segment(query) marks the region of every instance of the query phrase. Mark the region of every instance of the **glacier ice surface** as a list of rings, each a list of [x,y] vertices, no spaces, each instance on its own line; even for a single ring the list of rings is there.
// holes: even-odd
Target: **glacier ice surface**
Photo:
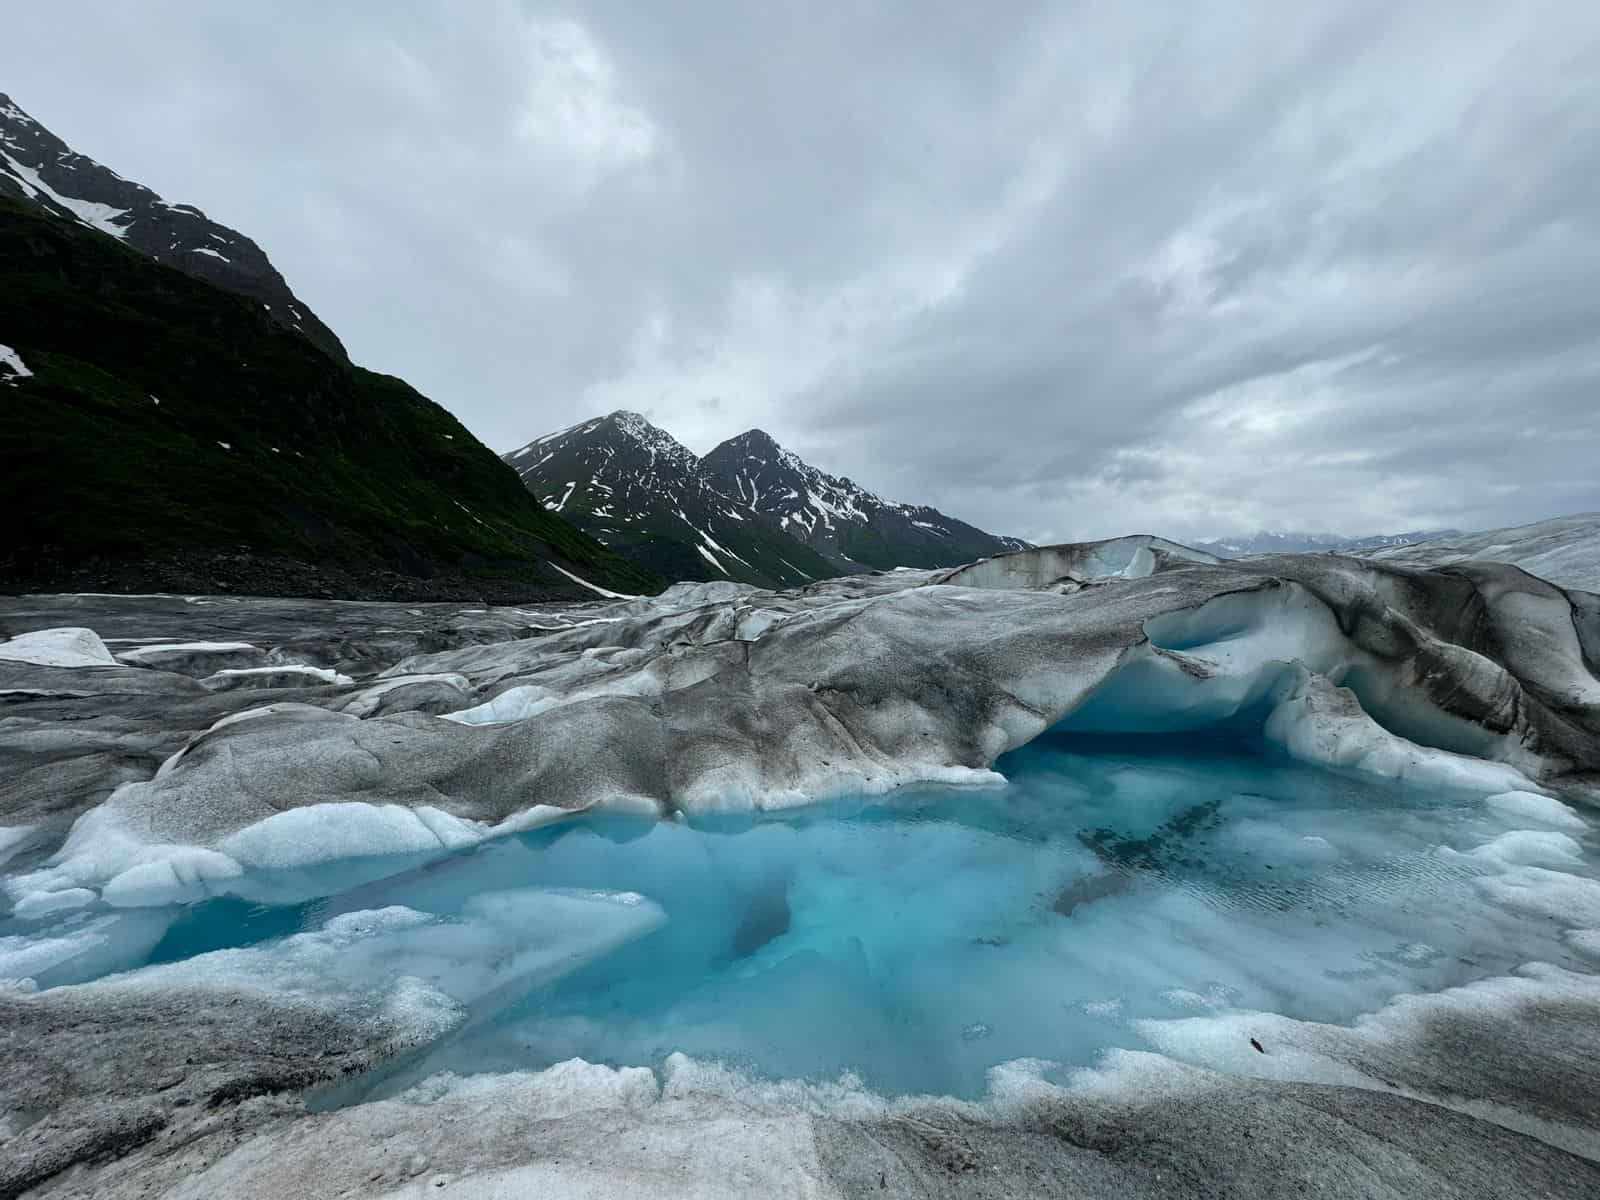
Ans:
[[[0,659],[43,666],[71,667],[115,666],[116,661],[100,637],[92,629],[64,627],[22,634],[0,643]]]
[[[916,1096],[994,1116],[1129,1081],[1169,1093],[1215,1089],[1217,1073],[1455,1095],[1552,1145],[1569,1143],[1543,1096],[1508,1095],[1505,1081],[1439,1050],[1420,1015],[1501,1022],[1549,1002],[1565,1014],[1588,1004],[1585,981],[1600,959],[1600,877],[1591,816],[1600,752],[1600,606],[1511,568],[1462,563],[1445,573],[1328,557],[1212,562],[1157,538],[1052,548],[972,565],[827,581],[784,594],[724,582],[567,611],[460,610],[447,649],[417,653],[421,612],[390,613],[372,637],[296,632],[291,647],[253,623],[169,627],[184,634],[114,640],[166,652],[113,661],[85,628],[28,633],[0,650],[11,708],[0,749],[43,757],[1,835],[0,979],[21,1012],[222,1004],[370,1016],[403,1054],[321,1096],[331,1122],[416,1122],[418,1108],[479,1113],[500,1094],[581,1121],[562,1106],[586,1096],[659,1149],[653,1122],[691,1111],[704,1135],[748,1146],[800,1113],[889,1120]],[[83,762],[105,800],[62,816],[37,803],[38,771]],[[216,685],[236,681],[295,688],[292,701]],[[174,607],[213,617],[241,602],[188,598]],[[797,1170],[817,1170],[816,1145],[786,1141]],[[95,774],[97,758],[137,753],[145,765]],[[87,624],[91,598],[71,598],[57,624]],[[538,1168],[542,1183],[589,1186],[594,1180]],[[495,1179],[507,1190],[530,1182],[517,1166]],[[132,621],[104,631],[161,634]]]

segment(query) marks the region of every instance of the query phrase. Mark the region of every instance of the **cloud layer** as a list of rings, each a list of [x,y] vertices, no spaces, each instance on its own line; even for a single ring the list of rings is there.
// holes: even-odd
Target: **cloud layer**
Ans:
[[[698,449],[757,424],[817,463],[893,497],[927,501],[988,528],[1044,541],[1146,530],[1183,538],[1264,526],[1370,532],[1430,525],[1491,526],[1600,505],[1600,8],[1574,2],[1284,5],[1262,0],[1195,5],[701,3],[234,5],[155,2],[36,7],[7,16],[0,85],[80,151],[251,234],[363,364],[406,377],[501,450],[598,411],[636,407]]]

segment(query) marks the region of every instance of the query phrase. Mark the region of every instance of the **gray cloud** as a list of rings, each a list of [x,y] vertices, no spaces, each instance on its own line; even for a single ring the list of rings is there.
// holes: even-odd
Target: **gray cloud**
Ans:
[[[527,4],[219,5],[188,3],[42,5],[7,16],[0,85],[81,151],[252,234],[363,363],[410,379],[499,449],[614,406],[640,409],[699,449],[758,424],[815,462],[898,498],[924,500],[998,531],[1055,539],[1148,529],[1182,537],[1267,525],[1366,532],[1431,524],[1485,526],[1600,506],[1600,12],[1584,2],[1106,5]]]

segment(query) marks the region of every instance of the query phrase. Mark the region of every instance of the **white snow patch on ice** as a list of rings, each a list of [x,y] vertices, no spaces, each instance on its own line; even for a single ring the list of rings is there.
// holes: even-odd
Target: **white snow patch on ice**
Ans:
[[[0,660],[16,661],[46,666],[68,667],[113,666],[118,664],[94,630],[76,627],[63,627],[27,633],[0,643]]]
[[[1548,830],[1516,830],[1503,834],[1460,856],[1480,862],[1507,867],[1552,867],[1577,866],[1583,861],[1580,844],[1567,834]],[[1453,857],[1458,853],[1446,847],[1440,850],[1441,855]]]
[[[301,677],[308,683],[318,682],[342,686],[353,684],[353,679],[332,669],[301,665],[278,665],[258,667],[222,669],[200,681],[207,687],[216,687],[251,678],[280,675]]]
[[[1490,796],[1484,801],[1497,814],[1516,821],[1531,821],[1541,825],[1576,831],[1586,830],[1589,824],[1571,808],[1554,798],[1528,791],[1513,791]]]
[[[121,810],[110,802],[81,816],[47,866],[5,880],[7,893],[44,907],[55,902],[47,897],[98,887],[100,900],[116,908],[155,907],[226,895],[265,901],[283,901],[285,885],[247,872],[284,871],[343,860],[407,854],[434,855],[535,828],[571,816],[567,810],[537,803],[494,824],[463,819],[433,807],[359,802],[320,803],[286,810],[247,826],[209,846],[154,842],[124,822]],[[313,882],[293,884],[302,899],[320,893]],[[327,714],[330,719],[352,720],[339,714]]]
[[[252,867],[286,869],[311,862],[378,855],[430,852],[462,848],[486,839],[488,826],[463,820],[436,808],[353,802],[310,805],[281,812],[236,832],[220,842],[217,848],[239,863]]]
[[[1374,721],[1345,693],[1321,676],[1302,672],[1301,679],[1272,711],[1262,731],[1266,739],[1300,761],[1379,776],[1422,786],[1439,786],[1484,792],[1531,790],[1536,786],[1514,767],[1419,745],[1393,734]]]
[[[141,664],[153,659],[158,659],[173,651],[218,652],[247,651],[254,650],[253,644],[242,642],[179,642],[163,641],[120,652],[115,657],[124,663]]]
[[[1481,880],[1477,887],[1493,902],[1518,911],[1592,929],[1600,929],[1600,882],[1541,866],[1521,866]]]
[[[484,703],[452,713],[443,714],[444,719],[460,724],[475,725],[501,724],[526,719],[567,702],[566,696],[538,685],[529,684],[510,688]]]
[[[93,903],[97,898],[95,891],[84,888],[69,888],[51,892],[31,892],[20,897],[14,905],[13,914],[20,919],[35,919],[52,913],[80,908]]]
[[[36,990],[35,978],[51,971],[64,972],[70,977],[56,982],[88,979],[124,969],[143,960],[172,924],[173,914],[144,911],[110,913],[93,916],[82,914],[44,933],[0,936],[0,989]]]

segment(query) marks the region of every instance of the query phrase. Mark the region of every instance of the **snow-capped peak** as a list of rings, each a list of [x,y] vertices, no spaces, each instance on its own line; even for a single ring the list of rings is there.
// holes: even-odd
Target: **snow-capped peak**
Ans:
[[[789,584],[876,567],[953,565],[1022,547],[1025,543],[994,537],[930,508],[889,503],[846,478],[833,476],[805,462],[760,429],[748,430],[699,457],[636,411],[619,410],[541,437],[503,456],[528,486],[549,507],[607,544],[628,551],[669,578],[728,577],[762,585]]]
[[[831,526],[834,516],[856,516],[895,506],[845,478],[832,476],[809,464],[760,429],[753,429],[721,443],[702,460],[715,481],[747,504],[811,525],[817,520]]]
[[[693,470],[697,467],[699,460],[694,454],[665,431],[654,425],[639,413],[626,410],[616,410],[602,419],[602,423],[609,423],[646,450],[668,462]]]
[[[776,520],[786,533],[818,550],[845,570],[859,570],[862,566],[943,565],[1020,548],[1026,543],[993,536],[928,507],[891,502],[851,481],[816,468],[757,428],[724,441],[701,460],[701,469],[715,485],[753,511]]]

